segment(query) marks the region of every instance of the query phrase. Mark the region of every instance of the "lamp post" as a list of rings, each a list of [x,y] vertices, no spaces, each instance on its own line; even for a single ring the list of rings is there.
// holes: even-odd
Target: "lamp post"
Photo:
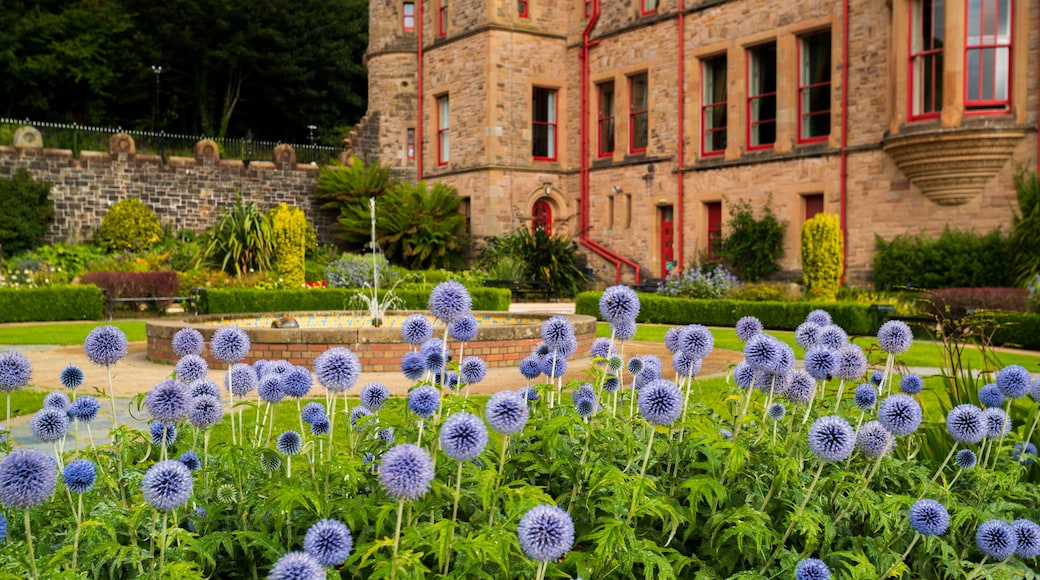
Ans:
[[[317,128],[316,125],[311,124],[307,126],[309,133],[310,159],[313,163],[316,157],[314,133]]]
[[[155,131],[158,135],[158,151],[160,159],[164,159],[164,151],[163,134],[161,124],[161,108],[160,104],[161,86],[161,75],[163,72],[163,67],[153,65],[151,68],[155,76],[156,82],[155,113],[155,118],[154,127]]]
[[[253,154],[253,140],[254,136],[250,128],[247,132],[245,136],[245,158],[243,162],[244,168],[248,170],[251,162],[251,158]]]

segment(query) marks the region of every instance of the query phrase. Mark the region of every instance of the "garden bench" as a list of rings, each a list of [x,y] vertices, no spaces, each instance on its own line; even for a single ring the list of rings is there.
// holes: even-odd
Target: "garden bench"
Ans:
[[[158,303],[167,302],[176,302],[190,306],[195,315],[199,315],[198,304],[198,289],[193,289],[191,296],[155,297],[110,297],[109,292],[103,288],[101,290],[106,299],[107,305],[108,319],[112,321],[113,317],[114,307],[116,303],[127,302],[139,303],[148,302]]]
[[[664,278],[645,278],[640,284],[633,286],[633,289],[639,292],[655,293],[664,284],[665,280]]]
[[[512,298],[518,301],[527,301],[536,298],[547,300],[551,298],[552,294],[551,290],[547,282],[539,280],[496,280],[484,280],[484,285],[488,287],[501,288],[508,288],[511,292]]]

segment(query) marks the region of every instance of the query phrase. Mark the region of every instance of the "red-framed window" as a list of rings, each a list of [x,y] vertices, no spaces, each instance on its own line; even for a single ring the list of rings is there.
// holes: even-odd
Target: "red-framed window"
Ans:
[[[816,215],[824,212],[824,194],[808,194],[803,196],[804,206],[804,219],[807,221]]]
[[[706,231],[707,235],[706,246],[707,250],[706,252],[708,259],[715,261],[720,260],[722,256],[721,254],[723,237],[722,232],[722,202],[709,202],[705,204],[707,216],[707,224]]]
[[[553,220],[552,219],[552,208],[547,199],[541,198],[534,203],[532,209],[533,218],[532,223],[532,229],[536,230],[540,229],[544,230],[547,234],[551,234]]]
[[[615,88],[613,80],[597,84],[598,100],[597,118],[598,134],[598,157],[611,157],[615,147]]]
[[[703,156],[718,155],[724,153],[727,145],[727,59],[725,55],[713,57],[701,60],[702,82],[701,115],[701,150]]]
[[[415,27],[415,6],[414,2],[403,2],[403,31],[414,31]]]
[[[415,159],[415,128],[408,128],[406,132],[406,152],[407,160],[411,161]]]
[[[772,148],[776,139],[777,54],[775,42],[751,48],[747,51],[748,65],[748,95],[747,99],[748,137],[748,150],[765,149]]]
[[[641,153],[646,151],[648,142],[648,113],[649,105],[648,76],[646,72],[629,77],[629,153]]]
[[[944,0],[912,0],[910,4],[909,91],[910,104],[909,109],[909,119],[914,120],[939,117],[942,108],[944,27],[945,15]]]
[[[448,0],[438,0],[438,19],[437,34],[440,38],[446,36],[448,23]]]
[[[801,37],[798,44],[800,64],[798,110],[798,142],[805,143],[826,140],[831,131],[831,32],[827,30],[814,33]]]
[[[965,103],[966,110],[980,112],[1002,112],[1010,109],[1011,64],[1013,8],[1012,0],[968,0],[966,4],[965,75],[966,82]]]
[[[518,17],[523,18],[529,18],[529,0],[517,0]]]
[[[446,165],[450,159],[450,108],[448,95],[443,95],[436,98],[437,108],[437,165]]]
[[[557,156],[557,91],[554,89],[535,87],[532,93],[532,155],[535,160],[555,161]]]
[[[658,9],[658,0],[641,0],[641,15],[645,15],[649,14],[656,13]]]

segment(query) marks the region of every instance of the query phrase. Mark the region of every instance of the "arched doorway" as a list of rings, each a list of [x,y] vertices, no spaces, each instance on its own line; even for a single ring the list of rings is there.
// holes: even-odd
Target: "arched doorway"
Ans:
[[[532,210],[533,217],[532,224],[532,229],[542,229],[548,234],[552,234],[552,208],[547,198],[542,198],[535,201]]]

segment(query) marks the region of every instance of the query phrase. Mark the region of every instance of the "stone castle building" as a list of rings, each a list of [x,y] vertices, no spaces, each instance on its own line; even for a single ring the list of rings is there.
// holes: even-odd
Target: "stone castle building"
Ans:
[[[795,273],[800,267],[800,225],[820,210],[840,215],[846,241],[846,272],[851,279],[867,279],[876,234],[888,239],[905,232],[935,235],[947,227],[987,232],[1000,225],[1007,231],[1016,202],[1012,181],[1019,168],[1035,169],[1038,152],[1037,80],[1040,67],[1040,0],[508,0],[370,0],[369,111],[352,135],[355,155],[379,160],[407,178],[445,181],[458,188],[474,235],[494,235],[536,222],[577,237],[601,281],[664,276],[670,267],[711,255],[732,207],[745,202],[760,213],[766,207],[788,224],[781,266]]]

